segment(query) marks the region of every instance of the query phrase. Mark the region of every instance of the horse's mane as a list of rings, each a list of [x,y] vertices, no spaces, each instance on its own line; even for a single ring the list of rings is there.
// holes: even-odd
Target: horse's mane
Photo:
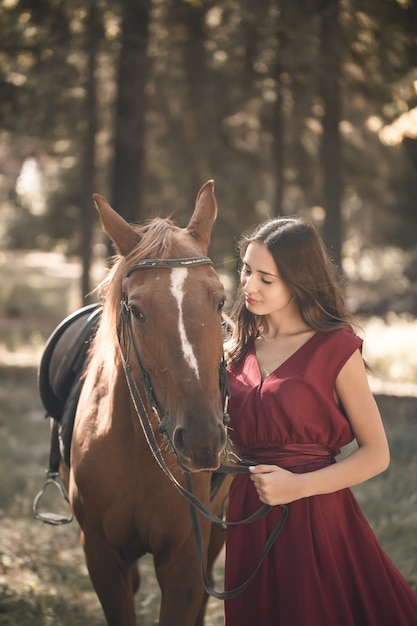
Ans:
[[[121,299],[123,277],[128,269],[143,259],[150,258],[174,258],[184,255],[184,237],[182,241],[181,254],[179,253],[180,243],[180,235],[184,230],[176,226],[170,218],[155,218],[140,225],[131,225],[140,237],[138,245],[125,257],[118,254],[111,258],[111,267],[105,277],[99,284],[96,289],[103,307],[101,318],[91,352],[90,362],[98,360],[98,367],[105,367],[106,363],[113,364],[119,359],[117,340],[117,330],[120,320],[121,307],[120,303]],[[188,252],[192,255],[197,252],[190,243]]]

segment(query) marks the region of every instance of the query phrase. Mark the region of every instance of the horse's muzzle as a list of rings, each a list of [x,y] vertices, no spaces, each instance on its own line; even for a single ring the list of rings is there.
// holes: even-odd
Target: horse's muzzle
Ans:
[[[211,433],[203,434],[199,428],[195,428],[194,431],[178,426],[175,429],[172,438],[172,443],[178,462],[186,471],[193,472],[197,472],[206,470],[215,470],[219,467],[226,443],[226,430],[223,424],[219,423],[213,428]]]

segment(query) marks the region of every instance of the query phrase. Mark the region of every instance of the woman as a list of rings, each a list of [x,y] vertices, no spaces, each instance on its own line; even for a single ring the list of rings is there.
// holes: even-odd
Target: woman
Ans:
[[[280,504],[288,504],[288,519],[256,577],[243,593],[225,603],[225,626],[415,626],[417,622],[417,597],[379,545],[349,488],[383,472],[389,465],[389,450],[380,414],[368,385],[366,369],[361,353],[362,341],[354,332],[334,270],[315,227],[299,219],[274,219],[260,226],[251,237],[243,239],[240,246],[242,260],[241,287],[232,315],[236,325],[228,348],[229,376],[232,397],[229,404],[230,436],[239,455],[253,463],[249,473],[235,476],[230,490],[229,521],[244,519],[263,503],[274,505],[269,515],[252,524],[227,527],[225,587],[230,590],[240,585],[254,570],[265,542],[283,514]],[[358,448],[336,463],[340,448],[355,439]]]

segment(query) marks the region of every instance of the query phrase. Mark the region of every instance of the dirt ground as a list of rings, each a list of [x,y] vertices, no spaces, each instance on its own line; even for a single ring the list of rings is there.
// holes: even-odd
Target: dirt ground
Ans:
[[[46,337],[63,317],[63,310],[73,302],[73,282],[78,276],[66,267],[66,289],[61,289],[63,269],[47,262],[47,288],[40,280],[40,265],[33,262],[30,279],[18,280],[22,268],[3,258],[10,281],[5,287],[15,290],[6,301],[4,286],[0,313],[0,626],[105,626],[104,618],[86,572],[76,522],[60,527],[46,525],[34,519],[32,513],[33,498],[42,486],[49,450],[49,427],[37,393],[37,358]],[[417,398],[386,397],[381,395],[376,398],[380,404],[391,445],[392,461],[388,471],[354,490],[365,513],[383,547],[411,585],[417,590]],[[142,587],[137,599],[137,623],[143,626],[157,624],[159,593],[149,556],[141,561]],[[223,609],[221,601],[210,599],[205,626],[221,626],[223,622]],[[216,588],[222,589],[223,562],[220,557],[216,567]],[[42,305],[33,294],[41,284],[44,303]],[[31,355],[26,354],[23,348],[31,345]],[[20,306],[13,309],[11,302]]]

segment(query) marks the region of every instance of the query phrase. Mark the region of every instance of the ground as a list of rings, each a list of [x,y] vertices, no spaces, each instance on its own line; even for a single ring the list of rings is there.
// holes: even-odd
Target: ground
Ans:
[[[32,514],[33,498],[43,484],[49,449],[49,425],[37,393],[37,366],[45,340],[58,322],[69,312],[77,307],[78,263],[68,263],[61,255],[18,254],[4,253],[0,258],[0,491],[0,626],[104,626],[104,620],[85,568],[76,522],[56,528],[35,520]],[[355,489],[355,493],[381,544],[408,581],[417,591],[417,396],[413,382],[417,377],[415,344],[417,331],[414,321],[406,317],[391,318],[390,325],[383,320],[368,320],[369,354],[376,365],[375,391],[389,436],[392,458],[389,471]],[[147,557],[141,562],[142,588],[137,599],[138,625],[149,626],[157,623],[159,594],[153,573],[151,558]],[[211,598],[205,626],[222,626],[223,608],[220,601]],[[219,558],[216,567],[216,589],[222,589],[223,560]],[[393,390],[387,386],[388,379],[396,383]],[[392,356],[398,353],[402,356],[398,362]]]

